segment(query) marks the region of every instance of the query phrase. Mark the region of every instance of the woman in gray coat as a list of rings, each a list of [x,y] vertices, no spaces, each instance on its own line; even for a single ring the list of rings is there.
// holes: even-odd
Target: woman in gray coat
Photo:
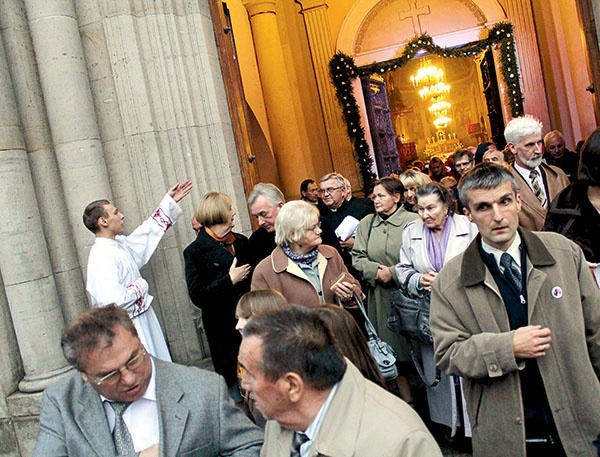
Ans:
[[[352,255],[353,267],[360,273],[368,288],[367,293],[368,315],[382,339],[392,345],[400,363],[409,361],[409,355],[406,341],[403,337],[388,330],[386,326],[387,317],[390,310],[390,294],[399,287],[395,266],[398,261],[404,227],[411,221],[418,219],[417,214],[407,212],[401,204],[402,195],[405,189],[400,180],[392,177],[385,177],[375,183],[373,197],[376,214],[367,216],[361,220],[357,230]],[[401,397],[408,403],[412,403],[412,397],[407,379],[401,372],[405,371],[400,366],[397,382]]]

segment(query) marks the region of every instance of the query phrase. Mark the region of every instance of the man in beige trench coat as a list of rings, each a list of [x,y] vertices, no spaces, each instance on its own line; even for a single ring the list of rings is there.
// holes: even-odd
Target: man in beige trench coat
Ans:
[[[472,425],[474,456],[592,456],[597,454],[592,443],[600,431],[600,293],[579,247],[561,235],[517,229],[521,203],[514,177],[504,168],[490,164],[482,164],[472,170],[461,180],[459,194],[467,215],[478,227],[480,234],[463,253],[447,263],[432,286],[431,320],[436,362],[446,373],[463,376],[469,417]]]
[[[244,336],[240,349],[239,360],[245,369],[242,384],[255,401],[255,405],[268,420],[265,432],[265,442],[261,451],[261,457],[320,456],[343,457],[442,457],[441,450],[415,411],[403,401],[363,377],[355,366],[343,357],[330,329],[313,310],[298,305],[274,313],[252,318],[244,329]]]

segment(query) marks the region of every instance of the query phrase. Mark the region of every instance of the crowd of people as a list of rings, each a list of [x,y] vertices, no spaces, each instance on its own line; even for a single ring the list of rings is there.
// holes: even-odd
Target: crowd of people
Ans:
[[[350,182],[337,172],[301,182],[299,200],[288,201],[274,184],[258,183],[248,197],[248,207],[259,226],[249,238],[234,231],[235,213],[230,196],[212,191],[201,197],[191,222],[197,237],[183,252],[186,284],[192,304],[200,309],[215,373],[171,363],[168,347],[152,307],[152,297],[139,269],[149,261],[165,232],[183,213],[178,204],[193,188],[189,180],[172,186],[151,216],[129,235],[123,235],[123,214],[108,200],[93,201],[84,209],[83,222],[96,238],[88,259],[87,288],[93,305],[64,331],[61,346],[66,359],[78,371],[45,390],[35,456],[102,455],[189,456],[441,456],[439,440],[465,436],[475,456],[591,456],[600,453],[600,238],[594,237],[600,227],[600,128],[591,134],[578,153],[567,151],[562,133],[555,130],[543,135],[543,124],[529,115],[510,120],[504,132],[507,145],[503,152],[487,141],[476,148],[457,150],[449,162],[433,156],[426,167],[422,163],[376,181],[369,199],[353,196]],[[387,328],[392,293],[398,291],[429,298],[432,344],[414,341]],[[367,341],[362,304],[377,334],[394,349],[398,374],[392,381],[383,377]],[[415,373],[417,363],[427,397],[427,410],[416,409],[409,376]]]

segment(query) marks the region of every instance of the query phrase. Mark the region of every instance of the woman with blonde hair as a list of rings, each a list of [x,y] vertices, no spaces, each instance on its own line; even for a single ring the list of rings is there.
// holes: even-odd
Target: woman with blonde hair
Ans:
[[[283,205],[275,221],[275,239],[277,246],[270,255],[257,265],[252,278],[251,290],[274,289],[280,291],[289,302],[309,307],[317,306],[321,303],[332,303],[339,299],[345,306],[351,306],[355,293],[362,298],[362,292],[358,283],[349,273],[339,253],[333,248],[322,243],[318,208],[303,201],[295,200]]]
[[[189,295],[194,305],[202,310],[202,317],[213,365],[216,372],[225,378],[231,394],[236,402],[242,401],[237,384],[237,356],[241,340],[240,335],[236,330],[235,308],[238,300],[249,288],[248,239],[243,235],[233,232],[235,212],[232,208],[232,199],[228,196],[214,191],[203,196],[197,207],[195,218],[201,225],[196,238],[184,251],[186,279]]]
[[[399,178],[404,187],[403,197],[404,201],[403,205],[406,210],[410,212],[417,213],[416,199],[415,198],[417,188],[432,181],[430,177],[426,174],[419,171],[413,168],[405,171],[399,175]]]

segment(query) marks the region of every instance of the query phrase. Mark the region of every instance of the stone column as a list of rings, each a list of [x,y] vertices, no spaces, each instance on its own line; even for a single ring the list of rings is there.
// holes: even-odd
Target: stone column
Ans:
[[[23,127],[23,133],[44,231],[61,305],[66,321],[70,322],[82,312],[88,302],[74,241],[72,229],[70,225],[57,162],[54,153],[32,46],[25,14],[18,1],[0,2],[0,28],[4,40],[9,70],[11,74],[18,109]]]
[[[70,369],[62,355],[59,342],[64,323],[44,235],[15,101],[3,43],[0,39],[0,205],[5,215],[5,220],[0,226],[0,268],[25,374],[24,378],[19,384],[19,389],[24,392],[34,392],[42,390],[53,381],[54,377]]]
[[[26,10],[33,42],[48,119],[56,153],[70,224],[74,229],[74,237],[80,265],[86,266],[89,249],[95,238],[83,227],[81,216],[84,208],[91,200],[112,197],[88,76],[84,54],[73,4],[73,0],[25,0]]]
[[[194,363],[204,355],[199,348],[184,278],[182,251],[194,236],[190,223],[195,205],[204,193],[217,190],[229,194],[240,214],[240,222],[236,229],[242,231],[244,225],[249,228],[244,191],[212,26],[208,2],[190,2],[186,0],[131,0],[124,2],[109,0],[76,0],[76,11],[103,143],[104,154],[116,202],[124,210],[127,232],[149,214],[171,184],[189,178],[195,183],[192,195],[181,202],[184,214],[178,223],[168,232],[142,274],[150,284],[150,292],[155,298],[153,305],[159,317],[174,360],[183,363]]]
[[[335,90],[329,75],[329,62],[335,52],[334,40],[331,36],[329,23],[327,15],[327,2],[320,0],[296,0],[302,7],[301,12],[303,16],[313,63],[324,120],[334,169],[351,180],[354,189],[359,188],[357,165],[352,146],[348,136],[342,114],[343,108],[339,103],[335,94]]]
[[[313,171],[312,163],[303,149],[304,144],[299,133],[299,121],[291,105],[293,95],[287,73],[278,27],[276,13],[276,0],[244,0],[244,5],[249,13],[260,75],[264,93],[267,116],[269,121],[273,147],[278,167],[284,194],[297,195],[300,182],[306,176],[311,176]]]
[[[536,33],[530,0],[505,0],[505,6],[508,19],[514,26],[515,42],[519,64],[521,83],[524,101],[524,112],[534,116],[540,120],[546,128],[550,126],[550,121],[543,74],[536,37]]]

